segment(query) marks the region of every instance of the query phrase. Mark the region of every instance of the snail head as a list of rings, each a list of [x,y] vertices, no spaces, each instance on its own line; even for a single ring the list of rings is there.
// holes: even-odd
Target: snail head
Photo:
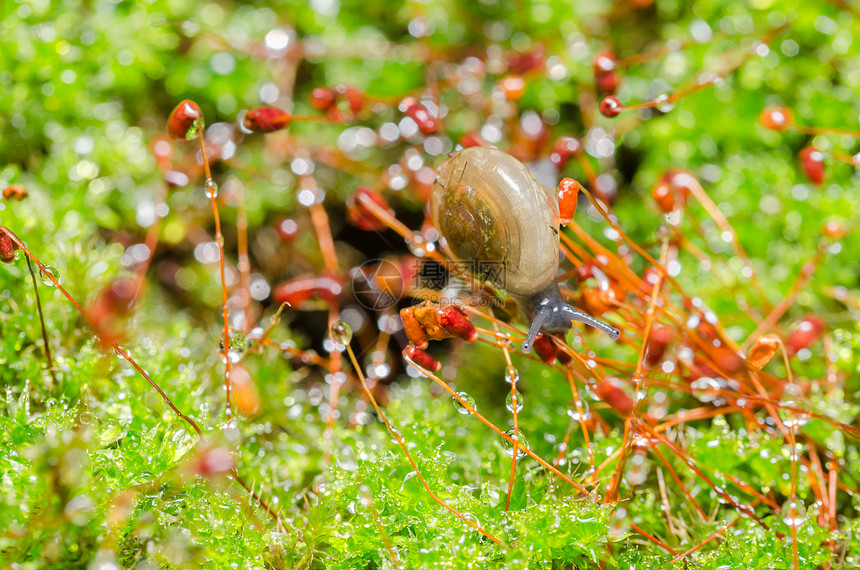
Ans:
[[[527,309],[531,317],[532,321],[528,334],[521,347],[524,353],[530,352],[535,338],[539,332],[554,333],[568,331],[573,321],[584,323],[597,329],[606,334],[613,340],[617,340],[620,336],[620,330],[604,322],[565,303],[561,297],[557,284],[553,282],[545,289],[529,298]]]

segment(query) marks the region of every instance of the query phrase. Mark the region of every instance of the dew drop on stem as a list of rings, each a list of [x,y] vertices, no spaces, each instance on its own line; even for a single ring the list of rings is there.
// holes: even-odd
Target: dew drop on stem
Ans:
[[[206,196],[209,198],[217,198],[219,190],[219,188],[212,178],[207,178],[206,183]]]
[[[45,285],[53,287],[54,283],[51,279],[52,276],[57,283],[62,283],[58,271],[53,267],[48,265],[44,265],[39,271],[40,278]]]
[[[524,403],[522,394],[518,391],[514,392],[509,392],[506,399],[506,408],[511,412],[515,411],[518,413],[522,410]]]
[[[330,330],[331,337],[335,342],[346,346],[351,342],[353,333],[350,325],[345,320],[337,320],[331,323]]]
[[[529,448],[528,442],[525,438],[521,430],[516,430],[512,428],[505,432],[506,435],[518,442],[517,451],[517,459],[522,459],[527,455],[524,450]],[[513,456],[513,443],[503,438],[502,440],[502,444],[509,458]]]
[[[229,335],[229,346],[226,357],[230,360],[231,364],[239,363],[247,352],[248,346],[246,335],[242,332],[238,330],[230,330]],[[225,348],[224,337],[222,334],[220,340],[220,348],[222,361],[225,361],[224,348]]]
[[[457,394],[460,398],[459,400],[455,398],[454,400],[454,404],[460,414],[468,415],[472,412],[466,407],[466,404],[473,409],[477,410],[475,398],[465,392],[458,392]]]
[[[783,518],[783,522],[790,527],[797,527],[803,524],[806,518],[806,508],[802,502],[789,498],[783,505],[781,510]]]

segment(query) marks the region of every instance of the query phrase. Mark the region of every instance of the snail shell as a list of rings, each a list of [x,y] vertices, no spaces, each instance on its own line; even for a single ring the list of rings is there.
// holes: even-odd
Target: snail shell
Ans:
[[[440,245],[453,259],[470,263],[472,272],[495,281],[500,286],[521,299],[531,321],[530,329],[521,349],[528,353],[538,332],[562,332],[569,329],[572,321],[579,321],[599,329],[616,340],[621,331],[563,302],[556,280],[559,262],[559,209],[557,194],[540,184],[524,164],[502,151],[484,147],[472,147],[452,154],[439,168],[430,201],[431,216],[440,234]]]
[[[442,237],[441,245],[452,258],[473,263],[474,272],[503,270],[503,276],[496,283],[516,295],[527,296],[538,292],[555,280],[559,261],[559,212],[556,194],[539,183],[525,165],[513,157],[499,150],[482,147],[472,147],[452,154],[439,168],[431,198],[431,215]]]

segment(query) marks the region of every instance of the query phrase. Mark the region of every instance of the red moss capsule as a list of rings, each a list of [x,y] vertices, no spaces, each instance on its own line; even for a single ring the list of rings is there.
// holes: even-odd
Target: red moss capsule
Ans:
[[[339,95],[344,97],[347,102],[349,108],[353,115],[357,115],[361,112],[365,105],[366,100],[364,94],[355,87],[344,85],[339,85],[336,90]]]
[[[560,344],[553,341],[556,356],[558,360],[562,365],[566,365],[570,364],[572,360],[572,356],[564,350]],[[564,333],[557,333],[552,335],[562,343],[565,343]]]
[[[676,202],[684,203],[691,194],[694,187],[700,186],[696,177],[689,171],[678,169],[669,169],[664,175],[662,181],[670,186],[671,189],[675,191],[676,195]]]
[[[614,54],[608,51],[597,52],[594,58],[592,64],[593,71],[597,74],[606,73],[616,70],[616,60]]]
[[[664,182],[660,182],[651,189],[652,196],[662,211],[666,213],[672,212],[675,208],[675,196],[670,186]]]
[[[261,402],[260,396],[248,370],[242,364],[231,365],[230,378],[232,387],[231,394],[233,403],[236,409],[245,416],[252,416],[258,412],[260,408]]]
[[[456,306],[449,305],[439,309],[438,318],[438,323],[451,335],[471,343],[475,342],[478,337],[478,333],[468,319],[464,311]]]
[[[575,271],[578,279],[580,283],[594,276],[593,271],[593,265],[590,263],[584,263],[576,267]]]
[[[598,288],[588,288],[583,291],[581,299],[581,303],[585,312],[597,318],[601,317],[605,313],[610,310],[610,306],[606,302],[601,292]]]
[[[473,131],[463,136],[459,144],[465,148],[480,146],[490,146],[488,142],[483,139],[478,133]]]
[[[651,332],[643,359],[645,366],[651,368],[657,365],[663,360],[666,350],[674,335],[672,328],[661,326],[655,326]]]
[[[612,71],[612,72],[600,74],[595,74],[595,82],[598,90],[604,93],[613,93],[617,90],[620,83],[619,77],[616,71]]]
[[[425,301],[420,304],[413,307],[413,313],[416,319],[421,326],[426,337],[431,340],[441,340],[451,336],[443,327],[439,321],[439,306],[429,301]]]
[[[414,312],[415,307],[406,307],[399,312],[404,325],[404,330],[410,342],[421,349],[426,349],[429,345],[423,328],[416,318]]]
[[[525,91],[525,82],[522,77],[515,75],[511,75],[506,77],[500,82],[500,86],[506,98],[510,101],[517,101],[522,97]]]
[[[807,146],[799,152],[798,156],[801,162],[804,172],[811,182],[817,185],[821,185],[825,179],[824,158],[824,154],[813,146]]]
[[[312,276],[301,277],[279,284],[274,288],[273,297],[276,303],[287,303],[294,308],[311,299],[321,299],[328,302],[336,301],[342,293],[343,288],[339,280],[331,276]]]
[[[767,334],[757,338],[748,352],[746,359],[749,366],[757,370],[763,368],[773,357],[776,352],[779,348],[782,342],[778,336],[774,334]]]
[[[313,89],[310,95],[310,102],[311,106],[318,110],[325,112],[332,108],[336,103],[338,95],[335,90],[327,87],[318,87]]]
[[[235,468],[235,460],[233,452],[229,449],[225,447],[213,446],[201,450],[197,455],[194,461],[189,463],[192,469],[195,474],[206,478],[210,478],[229,473]]]
[[[122,321],[129,313],[139,286],[137,281],[127,276],[115,279],[101,290],[90,308],[90,313],[94,321],[97,334],[100,340],[101,347],[106,350],[115,342],[121,341],[125,335],[122,326]]]
[[[15,259],[15,252],[18,248],[16,243],[12,239],[1,227],[0,229],[0,260],[4,263],[12,263]]]
[[[654,266],[648,266],[643,273],[642,278],[645,284],[645,292],[650,293],[654,285],[659,281],[660,271]]]
[[[570,224],[576,211],[578,197],[580,186],[578,182],[570,178],[563,178],[559,184],[558,196],[560,219],[560,223],[564,225]]]
[[[718,367],[721,372],[732,374],[740,372],[744,367],[744,359],[736,353],[730,350],[723,348],[719,348],[717,349],[713,349],[710,356],[713,361]]]
[[[407,358],[419,366],[433,372],[437,372],[441,370],[442,366],[441,363],[424,351],[413,345],[409,345],[401,351],[405,359]]]
[[[271,106],[266,106],[248,111],[244,118],[244,127],[250,131],[267,133],[286,128],[290,123],[292,119],[292,115],[284,110]]]
[[[619,115],[623,107],[621,102],[617,97],[610,95],[602,99],[599,105],[600,112],[605,116],[609,118],[615,117]]]
[[[394,216],[395,213],[381,194],[365,187],[359,187],[356,191],[354,195],[347,200],[347,219],[349,223],[365,231],[383,231],[388,227],[366,206],[366,201],[371,201],[386,211],[389,215]]]
[[[100,292],[91,312],[94,319],[98,321],[128,314],[137,291],[138,284],[134,279],[127,277],[116,278]]]
[[[612,378],[607,378],[600,381],[595,387],[595,393],[613,409],[623,416],[628,416],[632,411],[634,403],[630,396],[626,394],[619,384],[619,380]]]
[[[555,143],[550,158],[551,162],[559,168],[563,168],[567,163],[571,157],[581,154],[582,150],[582,146],[579,140],[573,137],[563,136],[558,139]]]
[[[542,70],[545,66],[545,62],[546,52],[544,46],[538,46],[524,53],[513,52],[507,55],[507,60],[508,68],[512,73],[523,74],[536,70]]]
[[[592,65],[595,77],[595,82],[599,90],[604,93],[614,93],[617,89],[620,82],[616,69],[616,61],[614,55],[609,52],[600,52],[595,57]]]
[[[413,119],[417,125],[420,132],[425,135],[430,135],[435,133],[438,127],[436,118],[432,115],[426,107],[418,102],[408,105],[405,111],[406,115]]]
[[[766,109],[760,114],[759,121],[767,129],[778,131],[785,131],[793,122],[793,114],[791,110],[786,107],[780,106]]]
[[[2,195],[3,195],[4,199],[21,201],[27,197],[28,193],[27,189],[22,186],[16,184],[12,184],[4,188]]]
[[[808,347],[817,339],[826,328],[826,324],[821,318],[814,315],[809,315],[803,318],[798,325],[789,335],[785,344],[787,349],[790,354],[794,354],[803,349]]]
[[[203,116],[199,107],[194,101],[188,100],[184,100],[177,105],[170,114],[168,118],[167,125],[168,134],[173,138],[177,139],[192,140],[198,137],[203,126]]]
[[[828,238],[838,240],[844,238],[847,234],[847,230],[843,221],[841,220],[830,220],[822,227],[822,234]]]
[[[533,347],[538,356],[548,365],[553,365],[557,360],[555,345],[548,335],[543,333],[538,333],[533,342]]]

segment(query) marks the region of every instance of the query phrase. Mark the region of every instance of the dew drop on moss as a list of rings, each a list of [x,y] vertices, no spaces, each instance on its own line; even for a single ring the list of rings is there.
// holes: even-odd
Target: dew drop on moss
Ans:
[[[118,440],[125,435],[125,431],[120,424],[114,421],[109,421],[102,424],[99,433],[99,440],[102,446],[106,446]]]
[[[195,446],[199,440],[199,436],[184,420],[176,419],[167,429],[164,436],[162,446],[162,454],[171,462],[175,462],[179,460]]]

